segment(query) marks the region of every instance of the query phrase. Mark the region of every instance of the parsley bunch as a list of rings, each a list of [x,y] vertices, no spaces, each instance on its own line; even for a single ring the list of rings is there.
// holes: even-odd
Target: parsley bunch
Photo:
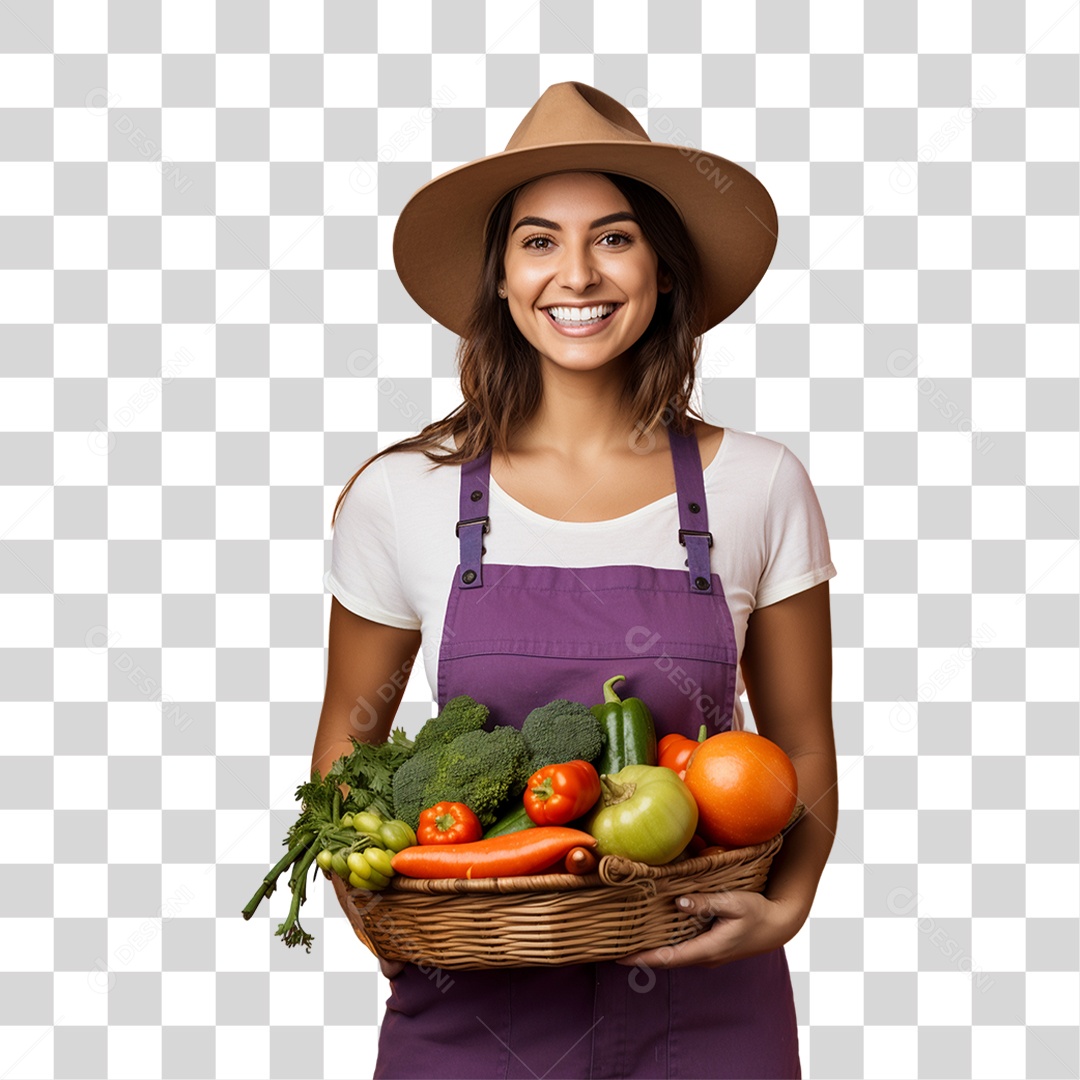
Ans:
[[[259,888],[241,912],[245,920],[250,919],[263,899],[275,891],[279,877],[291,866],[289,885],[293,899],[286,920],[275,930],[287,946],[304,945],[309,953],[313,936],[303,930],[298,918],[300,906],[306,901],[307,873],[322,850],[343,855],[372,846],[373,840],[341,820],[347,816],[370,810],[388,820],[393,818],[392,780],[395,770],[413,753],[413,745],[402,729],[394,729],[389,740],[381,744],[362,743],[353,738],[353,752],[335,761],[324,778],[315,770],[311,780],[297,787],[296,799],[301,802],[301,810],[283,842],[288,851],[265,876]],[[342,796],[341,784],[349,786],[348,795]]]

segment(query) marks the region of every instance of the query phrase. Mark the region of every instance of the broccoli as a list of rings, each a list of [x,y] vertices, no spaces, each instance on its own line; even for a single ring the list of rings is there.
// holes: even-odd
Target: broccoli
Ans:
[[[396,817],[408,823],[415,831],[418,827],[420,812],[432,803],[423,802],[425,789],[435,773],[438,766],[442,750],[437,746],[425,752],[415,753],[398,768],[393,777],[393,803]]]
[[[503,803],[511,796],[522,792],[531,773],[528,769],[529,756],[527,745],[520,732],[511,727],[501,726],[491,731],[471,731],[459,736],[442,752],[434,775],[425,787],[424,807],[443,801],[461,802],[469,806],[485,828],[496,821]]]
[[[605,736],[599,721],[584,704],[563,699],[558,699],[532,710],[524,720],[521,731],[528,745],[530,756],[529,775],[547,765],[581,759],[591,762],[597,758],[603,749]]]
[[[414,752],[424,752],[431,748],[446,745],[465,732],[482,729],[489,716],[488,706],[476,702],[470,695],[463,694],[448,700],[436,718],[427,721],[421,729],[414,742]]]
[[[464,731],[449,743],[437,744],[413,755],[395,772],[393,790],[395,811],[398,817],[417,828],[421,811],[441,801],[462,802],[470,807],[485,827],[493,824],[503,803],[512,795],[520,793],[531,774],[528,770],[529,755],[527,746],[519,731],[510,727],[496,727],[493,731],[479,730]]]

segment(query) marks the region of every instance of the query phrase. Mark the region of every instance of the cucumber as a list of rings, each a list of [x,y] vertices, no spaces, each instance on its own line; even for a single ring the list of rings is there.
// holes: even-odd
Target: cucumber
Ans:
[[[484,834],[485,839],[512,833],[535,827],[535,823],[529,817],[522,800],[516,804],[488,829]]]

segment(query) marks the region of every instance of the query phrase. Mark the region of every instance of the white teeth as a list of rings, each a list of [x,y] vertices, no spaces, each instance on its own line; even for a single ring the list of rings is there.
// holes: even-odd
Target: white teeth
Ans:
[[[611,313],[617,305],[613,304],[605,304],[583,308],[561,307],[553,307],[548,309],[554,318],[563,322],[580,322],[589,321]]]

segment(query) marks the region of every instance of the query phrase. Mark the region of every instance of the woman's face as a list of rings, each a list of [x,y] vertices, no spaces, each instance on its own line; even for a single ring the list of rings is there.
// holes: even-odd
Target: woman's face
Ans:
[[[658,274],[658,259],[621,192],[604,176],[580,172],[546,176],[530,183],[516,197],[504,254],[506,302],[518,328],[543,357],[561,365],[591,370],[626,352],[644,333],[654,314],[658,292],[672,288],[666,275]]]

